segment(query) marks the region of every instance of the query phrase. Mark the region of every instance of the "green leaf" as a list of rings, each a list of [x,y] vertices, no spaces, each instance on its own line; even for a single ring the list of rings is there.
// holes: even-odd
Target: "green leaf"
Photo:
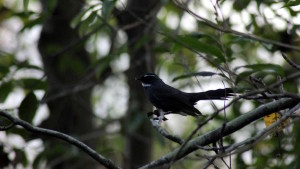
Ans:
[[[31,65],[26,59],[25,61],[19,62],[15,62],[15,66],[16,65],[18,69],[32,69],[44,71],[43,70],[42,68],[35,65]]]
[[[78,14],[74,17],[76,18],[73,18],[70,25],[72,29],[73,27],[73,29],[76,28],[81,22],[82,18],[86,12],[85,10],[83,11],[82,11]]]
[[[279,65],[273,64],[254,64],[252,65],[247,65],[238,67],[234,69],[236,71],[241,68],[246,68],[247,70],[237,75],[236,81],[235,83],[237,84],[241,82],[243,80],[248,80],[250,75],[253,75],[260,78],[266,77],[266,76],[271,74],[272,75],[279,75],[282,77],[284,77],[284,72],[283,68]]]
[[[233,6],[234,9],[238,11],[241,11],[247,7],[251,1],[249,0],[242,0],[244,1],[235,0]]]
[[[9,72],[9,67],[3,66],[0,65],[0,82]]]
[[[41,80],[42,79],[28,78],[22,78],[24,79],[20,79],[16,81],[19,82],[22,86],[24,89],[33,90],[46,90],[47,86],[46,82]]]
[[[13,86],[11,82],[5,82],[1,84],[0,87],[0,103],[6,102],[5,101],[6,99],[12,91],[13,90]]]
[[[46,156],[46,154],[44,150],[43,152],[42,152],[36,156],[33,162],[33,165],[32,163],[33,168],[40,168],[41,163]]]
[[[102,4],[102,15],[104,19],[108,19],[113,9],[115,4],[115,0],[104,0]]]
[[[15,153],[15,158],[14,160],[22,163],[23,166],[27,166],[28,164],[28,160],[24,150],[22,149],[14,149]]]
[[[174,54],[178,52],[182,49],[182,46],[178,44],[175,44],[171,47],[170,52],[172,54]]]
[[[93,9],[94,8],[98,6],[98,4],[94,4],[96,5],[92,5],[87,8],[85,8],[78,13],[72,20],[70,25],[72,29],[73,28],[74,29],[75,28],[80,24],[86,20],[87,18],[83,20],[83,18],[87,13],[92,11],[92,13],[96,13],[98,12]]]
[[[15,56],[11,54],[3,52],[0,51],[0,80],[6,76],[9,72],[10,67],[13,66],[15,60]]]
[[[34,15],[37,15],[37,13],[32,11],[26,11],[28,12],[22,11],[20,12],[15,12],[11,15],[14,16],[18,17],[24,22],[25,22],[29,20],[29,16],[30,17]]]
[[[27,13],[28,13],[28,10],[29,0],[23,0],[23,4],[24,12]]]
[[[0,7],[1,5],[0,10],[1,8],[0,12],[1,10],[0,14],[1,12],[0,17],[1,15],[0,19],[0,23],[4,23],[2,22],[9,18],[14,14],[14,11],[12,9],[5,7],[4,7],[2,3],[4,2],[2,1],[0,1]]]
[[[240,66],[245,68],[252,69],[254,71],[270,71],[274,73],[276,73],[283,77],[284,76],[284,72],[283,68],[279,65],[273,64],[252,64],[254,65],[250,65]]]
[[[15,56],[10,54],[4,54],[2,55],[1,53],[0,58],[0,66],[7,67],[11,66],[14,62],[15,60]]]
[[[30,29],[37,25],[41,24],[43,20],[43,18],[42,17],[38,17],[38,18],[31,20],[30,20],[27,22],[25,24],[21,30],[20,31],[20,32],[24,32],[26,29]]]
[[[177,36],[176,38],[176,42],[181,45],[192,49],[193,50],[203,53],[210,54],[208,55],[216,56],[221,62],[225,62],[225,58],[220,49],[214,45],[210,45],[204,42],[202,42],[195,38],[188,36]]]
[[[79,27],[79,32],[80,36],[82,36],[89,32],[90,29],[92,24],[97,21],[97,15],[98,15],[96,11],[94,12],[93,12],[83,21],[81,23]]]
[[[300,5],[300,0],[290,0],[281,8],[289,7],[296,6]]]
[[[38,100],[35,94],[32,91],[28,93],[21,103],[20,107],[19,108],[19,117],[24,120],[28,122],[32,123],[32,121],[34,117],[38,107]]]
[[[252,71],[245,71],[237,75],[235,82],[235,84],[239,84],[242,80],[249,80],[249,76],[255,72],[256,71],[250,70]]]

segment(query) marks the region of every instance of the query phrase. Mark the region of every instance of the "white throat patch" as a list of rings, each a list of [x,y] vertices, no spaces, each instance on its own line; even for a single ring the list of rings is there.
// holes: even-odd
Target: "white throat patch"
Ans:
[[[147,77],[152,76],[152,77],[156,75],[150,75],[152,74],[148,75],[144,75],[144,77]]]
[[[142,83],[142,86],[145,88],[151,87],[151,84],[148,84]]]

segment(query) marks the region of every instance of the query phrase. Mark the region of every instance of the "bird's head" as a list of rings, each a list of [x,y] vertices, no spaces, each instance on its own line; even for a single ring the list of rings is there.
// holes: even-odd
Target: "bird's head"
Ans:
[[[140,81],[142,82],[142,86],[145,88],[151,87],[151,85],[152,85],[156,82],[162,82],[162,81],[156,74],[152,73],[148,73],[144,74],[144,75],[137,78],[135,79]]]

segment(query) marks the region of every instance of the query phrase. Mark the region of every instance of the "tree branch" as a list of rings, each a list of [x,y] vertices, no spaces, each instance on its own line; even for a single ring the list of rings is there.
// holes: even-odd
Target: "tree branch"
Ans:
[[[223,152],[214,156],[205,156],[211,158],[224,157],[228,156],[230,154],[235,154],[242,153],[249,150],[250,149],[258,142],[270,134],[276,132],[276,130],[279,130],[280,126],[285,121],[288,119],[296,112],[300,109],[300,103],[297,104],[297,105],[292,108],[287,112],[278,120],[271,125],[258,132],[256,135],[241,142],[233,144],[227,147],[226,146],[226,151]],[[287,126],[282,126],[285,127]]]
[[[77,147],[82,150],[105,167],[113,169],[117,169],[121,168],[117,166],[111,160],[104,157],[88,146],[82,142],[69,135],[56,131],[33,126],[27,122],[25,121],[12,116],[8,113],[4,111],[0,110],[0,116],[2,116],[6,118],[12,122],[12,124],[8,126],[14,125],[18,125],[21,126],[26,130],[30,132],[44,135],[58,138],[59,139],[63,140]],[[10,128],[12,127],[7,127]]]
[[[140,168],[142,169],[151,168],[168,164],[173,160],[177,161],[182,158],[198,149],[198,146],[204,146],[217,141],[221,138],[221,136],[226,136],[244,127],[254,121],[264,116],[272,113],[281,110],[293,107],[299,103],[299,99],[282,99],[265,104],[247,113],[242,115],[227,123],[223,130],[222,130],[223,126],[219,128],[200,136],[193,139],[178,153],[180,147],[177,148],[165,155],[159,159],[152,162]],[[177,157],[174,159],[175,155]],[[222,135],[221,134],[222,131]]]
[[[180,137],[173,135],[169,134],[166,130],[162,128],[158,122],[152,119],[150,119],[150,121],[153,127],[156,128],[159,133],[166,138],[170,140],[179,144],[180,145],[184,142]]]

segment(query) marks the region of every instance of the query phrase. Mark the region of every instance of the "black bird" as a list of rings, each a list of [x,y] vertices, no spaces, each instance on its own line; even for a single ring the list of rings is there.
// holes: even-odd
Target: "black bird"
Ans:
[[[147,74],[135,79],[141,81],[143,87],[144,87],[147,96],[149,100],[157,109],[161,109],[167,114],[174,113],[184,115],[189,115],[197,117],[201,115],[200,111],[194,107],[197,101],[202,100],[225,100],[227,97],[234,96],[234,91],[230,88],[211,90],[204,92],[193,93],[189,93],[183,92],[164,83],[156,74],[152,73],[145,73]]]

